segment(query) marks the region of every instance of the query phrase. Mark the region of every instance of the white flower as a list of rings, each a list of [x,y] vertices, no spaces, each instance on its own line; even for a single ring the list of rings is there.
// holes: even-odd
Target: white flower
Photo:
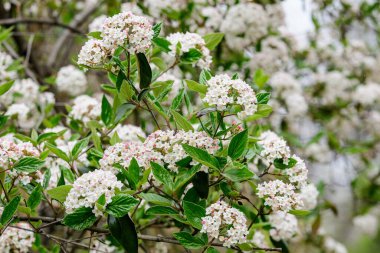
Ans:
[[[371,105],[375,103],[380,101],[380,84],[374,83],[369,83],[367,84],[358,86],[353,94],[353,99],[354,101],[364,105]]]
[[[201,60],[200,58],[196,64],[201,68],[209,68],[212,62],[212,58],[204,40],[199,34],[187,32],[185,33],[176,33],[170,34],[166,39],[171,43],[170,48],[171,51],[170,54],[174,58],[176,55],[177,49],[177,45],[179,42],[181,46],[179,56],[181,56],[185,53],[189,52],[191,49],[195,49],[199,51],[202,55]]]
[[[114,129],[109,135],[111,138],[115,132],[117,133],[121,141],[126,142],[130,141],[133,142],[139,142],[140,140],[140,138],[138,137],[145,138],[146,138],[146,134],[144,132],[140,127],[128,124],[127,125],[123,125],[119,124]]]
[[[159,18],[162,11],[163,10],[168,10],[166,9],[174,10],[178,12],[187,7],[187,1],[185,0],[148,0],[144,1],[144,3],[149,10],[149,14],[156,18]]]
[[[246,237],[248,233],[247,222],[246,218],[243,213],[235,208],[231,207],[223,201],[219,201],[209,206],[206,210],[206,216],[202,218],[202,228],[201,233],[206,233],[210,236],[219,240],[223,242],[223,246],[230,247],[236,244],[242,243],[246,243]],[[228,227],[227,231],[223,230]]]
[[[298,93],[287,92],[285,96],[285,103],[287,107],[289,115],[290,118],[299,116],[303,117],[307,112],[308,108],[308,105],[306,101],[304,96]]]
[[[33,228],[27,223],[18,223],[14,225],[17,227],[7,227],[0,237],[0,248],[2,253],[13,253],[11,252],[26,253],[31,252],[32,245],[35,239],[33,231],[27,231]]]
[[[376,235],[378,231],[378,226],[379,224],[378,219],[375,215],[371,214],[364,214],[366,215],[362,215],[354,217],[353,222],[354,226],[357,228],[358,228],[364,233],[371,236],[376,236]]]
[[[317,189],[314,184],[307,184],[307,185],[301,188],[300,195],[301,198],[303,203],[303,209],[309,210],[314,209],[317,205],[318,201],[318,197],[319,193]]]
[[[282,92],[286,91],[301,92],[302,90],[301,84],[291,75],[285,72],[279,71],[272,75],[270,80],[270,84],[273,88],[275,92],[282,94]]]
[[[295,155],[294,155],[291,157],[297,161],[297,163],[291,168],[287,168],[289,169],[284,170],[285,176],[286,174],[289,178],[289,181],[295,185],[295,186],[299,187],[303,186],[307,183],[307,179],[308,171],[306,167],[305,162],[299,157]]]
[[[268,246],[268,245],[265,240],[265,236],[261,231],[257,230],[256,230],[252,239],[252,243],[253,243],[258,247],[267,248]]]
[[[233,5],[228,11],[226,16],[223,21],[220,29],[225,35],[226,41],[228,46],[233,49],[240,49],[248,46],[257,42],[262,37],[267,34],[268,18],[267,14],[262,6],[258,4],[252,3],[242,3]]]
[[[346,253],[348,252],[345,246],[337,241],[331,237],[326,237],[324,241],[324,247],[326,251],[326,253]]]
[[[149,135],[143,145],[149,150],[154,151],[157,155],[157,159],[163,163],[168,164],[168,168],[174,172],[178,172],[178,168],[176,162],[180,161],[188,156],[182,147],[182,144],[187,144],[205,150],[211,154],[214,154],[218,149],[218,142],[210,137],[204,132],[193,132],[191,131],[187,132],[180,130],[176,132],[172,130],[163,131],[159,130]]]
[[[287,184],[279,180],[274,180],[272,181],[265,182],[258,184],[257,189],[257,196],[265,200],[264,204],[271,207],[273,211],[277,211],[281,210],[287,212],[292,209],[300,209],[303,205],[302,199],[300,198],[299,194],[295,192],[295,187],[291,184]]]
[[[257,102],[256,95],[252,88],[248,84],[243,81],[239,79],[231,79],[227,74],[221,74],[214,77],[207,81],[208,88],[205,96],[202,101],[212,106],[213,104],[219,110],[226,110],[228,106],[235,105],[240,105],[243,109],[236,115],[241,119],[243,119],[254,114],[257,109]]]
[[[103,28],[103,24],[107,17],[106,15],[101,15],[97,17],[89,24],[89,32],[102,32]]]
[[[109,53],[109,52],[105,47],[103,41],[95,39],[90,39],[92,40],[87,41],[83,47],[82,48],[78,56],[78,64],[87,66],[92,67],[98,66],[103,64],[107,57]]]
[[[106,202],[105,206],[111,202],[114,195],[115,197],[115,190],[120,189],[124,185],[119,181],[118,181],[115,175],[108,171],[98,170],[94,170],[96,171],[86,173],[81,176],[74,182],[73,187],[70,191],[64,203],[66,209],[66,213],[72,213],[77,209],[81,207],[88,207],[93,209],[93,213],[97,216],[102,216],[102,210],[99,210],[95,204],[99,198],[104,194],[105,196]]]
[[[68,66],[63,67],[58,71],[56,82],[58,91],[67,93],[68,94],[72,96],[76,96],[81,94],[86,91],[87,85],[87,80],[85,75],[83,72],[76,68],[72,65],[68,65]]]
[[[38,102],[39,96],[39,85],[36,83],[31,79],[19,79],[21,80],[16,80],[15,82],[9,91],[0,97],[0,102],[4,104],[9,106],[13,103],[21,103],[30,104],[36,102]]]
[[[99,118],[101,113],[101,105],[99,101],[94,98],[91,97],[86,95],[83,95],[76,97],[73,102],[72,110],[70,111],[69,116],[76,120],[82,121],[85,124],[91,120],[95,120]]]
[[[284,140],[272,131],[265,131],[260,135],[258,143],[259,144],[263,147],[263,149],[260,154],[260,155],[266,159],[271,163],[273,163],[275,159],[283,159],[284,164],[287,164],[290,157],[290,150],[285,140]]]
[[[26,156],[28,156],[39,157],[40,153],[32,144],[28,142],[24,142],[16,143],[12,140],[10,138],[6,138],[2,137],[1,139],[0,137],[0,168],[4,169],[9,168],[9,167],[14,165],[15,162]]]
[[[116,174],[120,171],[114,167],[117,164],[119,164],[125,168],[128,168],[132,159],[135,158],[139,165],[145,167],[149,167],[151,161],[158,162],[156,161],[160,159],[161,155],[157,152],[153,152],[151,148],[146,148],[142,143],[138,142],[129,142],[122,143],[118,143],[114,145],[107,148],[104,153],[103,157],[99,161],[102,170],[106,171],[110,171],[114,174]]]
[[[34,105],[28,105],[24,103],[16,103],[18,104],[13,104],[9,106],[7,111],[5,115],[12,116],[16,118],[17,120],[17,124],[22,128],[28,129],[32,128],[36,126],[39,115]]]
[[[141,16],[137,16],[129,12],[124,12],[108,18],[104,21],[103,26],[102,33],[104,45],[112,52],[114,50],[119,46],[125,46],[129,52],[133,54],[135,53],[144,52],[151,46],[151,39],[153,38],[153,34],[152,25],[146,17]]]
[[[284,240],[288,240],[295,236],[299,231],[298,227],[298,223],[296,217],[293,215],[285,212],[279,211],[269,215],[269,221],[272,227],[273,228],[269,231],[272,238],[277,241]]]
[[[0,83],[2,83],[7,80],[11,80],[16,78],[17,74],[17,72],[13,70],[11,71],[7,69],[11,66],[11,65],[13,62],[12,57],[6,53],[1,51],[0,52]]]

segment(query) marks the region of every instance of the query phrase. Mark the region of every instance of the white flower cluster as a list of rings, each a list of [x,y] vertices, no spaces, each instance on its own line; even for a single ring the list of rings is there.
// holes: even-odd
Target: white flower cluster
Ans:
[[[187,6],[187,1],[185,0],[147,0],[143,2],[148,9],[149,10],[149,14],[156,18],[159,18],[162,11],[166,9],[174,10],[175,11],[179,11],[185,9]]]
[[[58,91],[66,93],[69,95],[73,96],[77,96],[81,94],[86,91],[87,85],[87,80],[85,75],[83,72],[76,68],[72,65],[67,65],[69,66],[62,67],[58,72],[56,82]]]
[[[261,38],[267,34],[268,20],[268,16],[264,9],[261,5],[253,3],[240,3],[232,6],[228,11],[226,16],[223,21],[220,29],[225,35],[226,41],[228,46],[233,49],[236,48],[243,48],[253,44],[257,42]]]
[[[175,57],[177,52],[177,45],[180,44],[180,49],[179,56],[182,56],[183,54],[188,53],[191,49],[195,49],[199,51],[202,55],[201,59],[195,64],[201,68],[209,68],[212,62],[212,58],[210,54],[210,50],[206,46],[206,44],[204,40],[199,34],[187,32],[185,33],[178,33],[180,32],[171,34],[166,39],[171,43],[170,47],[171,53],[170,51],[170,56]]]
[[[9,91],[8,91],[0,97],[0,103],[4,105],[7,109],[6,115],[11,116],[17,120],[17,124],[22,128],[30,129],[36,126],[41,116],[40,110],[47,106],[46,105],[55,103],[54,94],[50,92],[45,92],[41,93],[39,90],[39,85],[31,79],[19,79],[15,81],[15,82]]]
[[[304,161],[299,157],[295,155],[294,155],[291,157],[297,161],[297,163],[291,168],[287,168],[289,169],[284,170],[284,174],[288,176],[290,182],[299,188],[299,187],[303,187],[307,182],[308,169],[307,169]]]
[[[272,227],[269,232],[272,238],[277,241],[284,240],[289,240],[299,232],[297,218],[293,215],[285,212],[279,211],[269,215],[269,223],[270,221]]]
[[[103,28],[103,24],[107,17],[106,15],[101,15],[97,17],[89,24],[88,29],[90,33],[93,32],[102,32]]]
[[[31,252],[32,245],[35,239],[33,232],[26,230],[32,230],[32,227],[27,223],[18,223],[14,225],[19,228],[13,227],[7,227],[0,237],[0,248],[2,253],[10,253],[14,252],[21,253],[26,253]]]
[[[287,184],[280,180],[274,180],[266,182],[260,183],[257,187],[257,197],[265,199],[265,205],[270,206],[273,211],[283,211],[287,212],[293,209],[300,209],[303,205],[302,199],[299,194],[295,192],[296,188],[291,184]]]
[[[271,74],[284,69],[288,66],[289,60],[289,50],[287,45],[280,37],[271,36],[261,41],[261,51],[253,53],[252,57],[248,64],[248,66],[253,73],[258,69],[263,69],[265,73]]]
[[[77,97],[76,97],[73,102],[72,110],[70,111],[69,116],[76,120],[82,121],[85,124],[92,120],[95,120],[99,118],[101,113],[101,106],[100,102],[96,99],[86,95],[82,95]]]
[[[144,138],[146,137],[146,135],[142,129],[140,127],[128,124],[127,125],[123,125],[119,124],[109,135],[111,138],[115,132],[117,133],[121,141],[126,142],[130,141],[133,142],[138,142],[140,141],[139,137]]]
[[[243,119],[254,114],[257,109],[257,100],[256,95],[252,88],[245,82],[239,79],[233,79],[225,74],[221,74],[214,77],[207,81],[208,88],[205,96],[202,100],[212,106],[214,105],[219,110],[226,110],[228,105],[238,105],[242,107],[242,111],[238,112],[237,116],[241,119]]]
[[[193,132],[191,131],[187,132],[180,130],[176,132],[172,130],[162,131],[163,130],[158,130],[149,135],[146,140],[144,144],[146,149],[154,151],[157,155],[157,160],[161,161],[161,163],[168,164],[168,168],[174,172],[177,172],[178,170],[176,163],[177,162],[187,157],[188,156],[182,147],[182,144],[186,144],[202,149],[206,150],[208,153],[213,154],[218,150],[218,141],[210,137],[204,132]]]
[[[366,83],[368,84],[358,86],[354,92],[353,95],[353,101],[355,101],[363,105],[372,105],[377,102],[380,102],[380,84],[376,83]]]
[[[118,143],[114,145],[107,148],[104,153],[103,157],[99,161],[102,170],[106,171],[110,171],[115,174],[116,174],[120,171],[114,167],[117,164],[119,164],[125,168],[128,168],[132,159],[135,158],[139,165],[145,167],[150,167],[150,161],[157,162],[161,154],[154,152],[150,149],[146,148],[143,143],[137,142],[126,142],[124,143]]]
[[[287,145],[286,141],[273,132],[271,131],[265,131],[260,135],[258,143],[259,144],[263,147],[263,149],[259,155],[266,159],[269,163],[273,163],[275,159],[283,159],[284,164],[288,164],[288,161],[291,155],[290,154],[290,150],[288,146]]]
[[[265,236],[261,231],[257,230],[256,230],[252,239],[252,243],[253,243],[258,247],[267,248],[268,246],[268,245],[265,240]]]
[[[318,197],[319,193],[315,185],[310,183],[302,187],[300,191],[300,196],[302,200],[303,205],[303,209],[307,210],[311,210],[315,208],[317,205],[318,201]]]
[[[210,236],[217,239],[222,242],[224,247],[230,247],[236,244],[246,242],[246,237],[248,233],[247,222],[246,218],[242,212],[230,206],[223,201],[219,201],[209,206],[206,210],[206,216],[202,218],[202,228],[201,233],[206,233]]]
[[[324,240],[324,244],[325,252],[328,253],[346,253],[348,252],[345,246],[341,243],[337,241],[331,237],[326,237]]]
[[[363,233],[373,237],[377,235],[379,222],[378,223],[378,218],[374,215],[370,213],[366,214],[354,217],[353,222],[354,226],[359,229]]]
[[[123,46],[132,54],[146,51],[151,45],[151,40],[153,37],[153,33],[152,26],[148,19],[142,16],[137,16],[128,11],[126,11],[105,19],[99,31],[101,31],[102,40],[92,39],[86,42],[86,43],[82,48],[78,56],[78,64],[81,64],[92,67],[102,65],[108,56],[112,54],[119,46]],[[98,19],[96,23],[93,24],[93,29],[99,29]]]
[[[12,57],[6,53],[2,51],[0,51],[0,83],[2,83],[7,80],[11,80],[16,78],[17,75],[16,71],[10,70],[7,69],[11,66],[11,65],[13,62]]]
[[[2,137],[0,140],[0,167],[2,170],[10,168],[19,160],[24,157],[28,156],[35,157],[40,157],[40,152],[29,142],[21,142],[17,143],[13,140],[9,138]],[[16,183],[20,182],[25,185],[29,183],[34,179],[38,182],[41,182],[42,178],[42,175],[40,171],[37,171],[33,173],[22,172],[18,172],[13,170],[8,171],[8,175],[17,179]]]
[[[117,180],[116,176],[112,173],[108,171],[98,170],[94,170],[96,171],[86,173],[81,176],[74,182],[73,187],[70,191],[64,203],[65,209],[66,207],[66,212],[70,214],[80,207],[88,207],[93,209],[93,213],[97,216],[102,216],[103,211],[98,209],[98,208],[95,204],[99,198],[104,194],[106,201],[106,205],[112,201],[112,197],[115,196],[115,189],[121,189],[123,185],[120,181]]]

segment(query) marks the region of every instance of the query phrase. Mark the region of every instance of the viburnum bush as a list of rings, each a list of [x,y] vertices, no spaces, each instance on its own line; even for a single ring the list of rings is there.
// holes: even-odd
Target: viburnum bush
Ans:
[[[376,168],[379,130],[374,125],[379,122],[378,107],[380,91],[376,47],[352,40],[350,34],[365,27],[378,37],[376,21],[379,17],[379,4],[363,1],[314,1],[312,17],[315,27],[304,48],[298,47],[293,37],[285,31],[283,10],[280,1],[147,0],[123,3],[119,1],[49,1],[45,3],[34,1],[4,1],[0,7],[0,44],[0,252],[222,252],[347,252],[346,247],[335,239],[343,240],[352,226],[375,238],[378,228],[378,172]],[[343,190],[353,193],[355,207],[348,207],[332,194],[337,188],[329,174],[340,161],[350,161],[350,177]],[[341,226],[347,233],[334,234]],[[331,31],[328,42],[320,40]]]

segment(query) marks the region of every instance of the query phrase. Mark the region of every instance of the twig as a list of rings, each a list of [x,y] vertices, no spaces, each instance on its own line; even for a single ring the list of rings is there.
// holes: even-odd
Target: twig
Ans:
[[[64,28],[74,33],[78,34],[82,34],[84,33],[75,27],[61,23],[55,20],[45,19],[22,18],[10,18],[8,19],[4,19],[0,20],[0,25],[7,25],[26,24],[39,24],[43,25],[56,26]]]

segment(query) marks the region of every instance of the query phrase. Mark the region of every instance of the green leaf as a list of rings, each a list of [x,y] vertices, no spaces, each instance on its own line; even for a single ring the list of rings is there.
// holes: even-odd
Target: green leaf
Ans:
[[[207,249],[206,253],[218,253],[220,252],[213,247],[211,247]]]
[[[203,84],[201,84],[192,80],[190,80],[186,79],[185,81],[189,89],[204,95],[205,93],[206,95],[207,90],[207,86]]]
[[[200,198],[207,199],[209,192],[209,174],[203,171],[200,171],[196,173],[192,181],[194,188],[198,194]]]
[[[241,168],[234,167],[227,170],[223,173],[224,176],[234,182],[238,182],[247,180],[251,179],[254,175],[254,173],[249,170],[246,166],[242,166]]]
[[[42,187],[39,185],[37,185],[33,190],[30,195],[27,201],[27,206],[33,210],[39,205],[42,199],[43,194],[42,193]]]
[[[181,62],[182,63],[187,64],[191,64],[196,62],[200,59],[202,58],[202,53],[198,50],[194,48],[192,48],[187,52],[183,53],[181,57],[180,56]]]
[[[136,106],[132,104],[128,103],[123,103],[125,104],[120,105],[117,109],[115,118],[114,123],[115,124],[119,122],[127,117],[129,113],[133,111],[133,108],[134,110]]]
[[[37,140],[37,144],[38,142],[39,144],[43,142],[44,141],[49,140],[53,140],[59,137],[60,136],[56,133],[50,132],[48,133],[44,133],[39,136],[38,136]]]
[[[186,153],[192,157],[192,158],[198,162],[211,168],[216,169],[218,170],[220,165],[217,159],[209,154],[205,151],[201,149],[185,144],[182,145]]]
[[[254,76],[254,81],[259,88],[260,89],[262,89],[269,79],[269,76],[265,74],[263,70],[262,69],[258,69],[255,73]]]
[[[153,39],[157,38],[159,35],[161,30],[162,24],[162,22],[160,22],[156,24],[153,26],[154,36],[153,34]]]
[[[112,198],[112,202],[107,205],[106,210],[107,213],[112,215],[116,217],[121,217],[128,214],[128,213],[139,201],[131,196],[132,195],[121,194],[123,195],[117,195]]]
[[[0,219],[0,223],[3,225],[5,225],[13,216],[16,211],[19,204],[21,200],[21,197],[19,196],[17,196],[11,200],[5,207],[3,211]]]
[[[90,227],[94,224],[97,219],[95,215],[92,211],[92,208],[88,207],[81,207],[77,209],[72,213],[66,215],[62,221],[63,224],[67,225],[67,226],[76,230],[82,230],[86,229]]]
[[[203,38],[206,44],[206,47],[210,50],[212,50],[216,48],[219,43],[223,40],[224,34],[222,33],[210,33],[212,34],[208,34],[204,36],[203,37]]]
[[[95,39],[101,40],[102,38],[101,34],[103,34],[99,31],[93,31],[95,32],[91,32],[86,35],[89,37],[91,37]]]
[[[179,92],[172,101],[170,108],[173,110],[176,110],[181,104],[183,100],[184,96],[184,88],[181,88]]]
[[[173,202],[173,201],[161,196],[157,194],[151,193],[141,193],[138,195],[148,202],[151,203],[164,206],[171,206]]]
[[[270,93],[266,92],[263,92],[256,94],[257,102],[259,104],[267,104],[270,98]]]
[[[152,78],[152,71],[148,61],[146,58],[145,54],[141,53],[137,53],[136,56],[137,56],[138,64],[139,75],[140,85],[140,89],[143,89],[148,88],[151,82]]]
[[[179,233],[174,233],[174,235],[175,239],[179,241],[181,244],[183,246],[188,249],[197,249],[201,248],[207,244],[207,242],[206,242],[200,238],[193,235],[187,232],[177,232]]]
[[[110,140],[110,144],[113,145],[117,144],[118,143],[122,142],[116,130],[112,135],[111,139]]]
[[[307,215],[311,214],[311,211],[307,210],[290,210],[289,213],[299,217],[309,216]]]
[[[206,211],[203,207],[191,202],[187,201],[183,201],[183,205],[184,213],[186,217],[192,226],[200,230],[201,228],[202,230],[202,218],[206,216]]]
[[[170,48],[171,43],[167,40],[165,38],[159,37],[157,37],[153,39],[152,40],[154,44],[165,52],[169,52],[171,51]]]
[[[146,211],[147,216],[148,215],[177,215],[180,213],[174,209],[170,207],[162,206],[154,206],[150,208]]]
[[[101,114],[101,118],[104,124],[107,126],[110,124],[113,116],[112,112],[113,112],[111,104],[110,104],[105,95],[104,94],[102,99]]]
[[[247,145],[248,139],[248,131],[246,130],[243,131],[235,135],[232,139],[228,147],[228,156],[235,160],[239,158],[245,151]]]
[[[169,171],[157,163],[151,162],[150,165],[151,165],[153,174],[155,178],[165,186],[167,186],[172,192],[173,188],[173,178]]]
[[[288,160],[288,164],[284,164],[284,163],[283,159],[278,158],[274,160],[274,166],[278,169],[286,169],[291,168],[295,166],[297,162],[298,161],[293,158],[289,158]]]
[[[171,109],[170,111],[173,116],[174,119],[179,128],[184,130],[185,131],[194,131],[194,129],[190,122],[188,122],[188,120],[180,114],[177,112]]]
[[[77,142],[74,146],[71,152],[73,159],[74,160],[78,158],[78,157],[88,145],[89,141],[89,137],[87,137]]]
[[[124,216],[119,218],[115,217],[112,215],[108,215],[108,226],[112,236],[120,243],[127,253],[138,253],[138,239],[136,229],[134,224],[130,217],[127,215]]]
[[[31,173],[36,171],[41,168],[44,164],[44,161],[41,160],[35,157],[24,157],[17,161],[13,168],[18,171],[21,172]]]
[[[192,179],[195,174],[199,171],[202,165],[200,164],[198,164],[194,166],[189,170],[186,169],[183,173],[180,173],[176,176],[175,181],[174,187],[174,191],[176,191],[181,187],[187,183],[188,181]],[[188,157],[191,162],[191,159],[192,158]]]
[[[9,81],[1,85],[0,86],[0,96],[7,92],[13,85],[15,81],[14,80],[10,80],[12,81]]]
[[[256,120],[262,118],[267,117],[271,114],[272,110],[273,110],[271,106],[267,104],[258,104],[257,110],[255,114],[251,116],[248,117],[247,120],[250,121]]]
[[[60,158],[67,162],[71,161],[70,160],[68,156],[61,150],[55,146],[50,143],[45,143],[45,145],[49,150]]]
[[[51,198],[56,200],[62,203],[64,203],[66,199],[66,198],[70,191],[73,186],[71,185],[62,185],[55,188],[48,190],[47,191]]]
[[[204,69],[203,69],[200,74],[199,79],[199,83],[205,85],[207,85],[207,81],[211,79],[212,75],[211,74],[208,70]]]

